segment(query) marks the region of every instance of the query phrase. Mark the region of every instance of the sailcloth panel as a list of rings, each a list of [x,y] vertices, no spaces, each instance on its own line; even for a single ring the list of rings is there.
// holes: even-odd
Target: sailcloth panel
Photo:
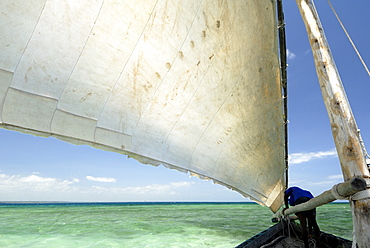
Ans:
[[[275,2],[270,0],[235,0],[225,1],[203,0],[138,0],[128,1],[106,0],[1,0],[0,7],[0,121],[2,127],[39,135],[53,136],[75,144],[88,144],[98,148],[126,154],[142,162],[155,165],[162,164],[224,185],[276,211],[281,204],[284,181],[282,102],[277,47],[277,31],[275,13]]]

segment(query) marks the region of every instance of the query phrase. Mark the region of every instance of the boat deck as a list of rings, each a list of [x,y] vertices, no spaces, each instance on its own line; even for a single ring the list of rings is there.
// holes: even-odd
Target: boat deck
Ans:
[[[299,248],[304,247],[303,240],[299,239],[300,233],[300,227],[297,223],[293,222],[281,222],[260,233],[242,243],[234,248],[253,248],[257,247],[264,248]],[[322,232],[320,237],[323,247],[334,248],[351,248],[353,242],[327,233]],[[309,242],[310,248],[316,247],[314,239],[310,239]]]

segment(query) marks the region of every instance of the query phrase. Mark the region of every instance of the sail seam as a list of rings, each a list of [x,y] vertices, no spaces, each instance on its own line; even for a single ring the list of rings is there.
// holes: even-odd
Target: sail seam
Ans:
[[[6,101],[7,95],[9,91],[9,88],[11,84],[12,80],[13,80],[14,72],[8,71],[4,69],[0,69],[0,73],[4,72],[10,74],[11,74],[11,79],[9,81],[9,87],[8,86],[5,92],[4,91],[4,96],[1,102],[0,103],[1,108],[0,109],[0,121],[1,123],[3,119],[3,115],[4,105]]]
[[[118,134],[124,134],[122,135],[132,136],[132,135],[127,133],[116,131],[116,130],[104,127],[96,127],[97,130],[104,130]]]
[[[172,127],[170,131],[169,131],[164,143],[166,143],[172,131],[175,127],[182,115],[190,104],[195,95],[199,88],[202,84],[206,75],[210,68],[213,64],[214,59],[216,59],[217,55],[217,53],[216,52],[211,62],[208,66],[207,69],[204,74],[194,93],[188,102],[187,105],[177,119],[175,123]],[[204,130],[202,134],[198,140],[197,144],[195,145],[192,153],[191,156],[192,157],[199,143],[205,132],[208,128],[209,125],[204,129]],[[202,0],[198,8],[196,15],[195,15],[191,26],[193,26],[194,21],[199,12],[199,10],[202,2],[203,2]],[[233,90],[235,87],[235,86],[239,81],[241,77],[243,72],[241,72],[239,77],[232,88]],[[222,104],[220,108],[222,107],[228,98],[229,98],[230,94],[228,94],[228,97],[226,97]],[[218,111],[217,111],[213,117],[210,121],[209,124],[211,123]],[[164,145],[162,148],[162,155],[163,153]],[[224,142],[225,145],[228,142]],[[184,41],[184,43],[186,39],[185,37]],[[190,29],[187,35],[188,36]],[[217,157],[216,162],[218,159]]]
[[[196,150],[196,148],[201,140],[212,121],[215,117],[219,111],[219,109],[223,106],[226,101],[230,96],[230,94],[228,94],[228,95],[224,100],[217,112],[214,114],[212,118],[209,122],[207,126],[203,131],[194,147],[193,151],[191,155],[191,158],[193,158],[193,156]],[[203,77],[200,84],[198,86],[196,91],[195,91],[196,93],[199,88],[199,87],[203,81],[209,69],[212,65],[214,60],[212,60],[203,76]],[[233,86],[232,89],[236,88],[235,87],[238,83],[241,77],[242,77],[243,71],[242,71],[238,79]],[[220,151],[216,160],[217,162],[219,157],[221,153],[221,152]],[[217,55],[217,53],[215,53],[214,59],[216,59]],[[226,144],[227,142],[228,141],[224,142],[224,148]],[[231,134],[228,140],[230,140],[230,139],[232,135]],[[194,93],[193,97],[195,95]],[[221,151],[223,150],[222,148]],[[189,102],[190,104],[190,101]]]
[[[33,36],[41,18],[41,17],[43,14],[46,4],[48,0],[45,0],[44,5],[40,14],[36,23],[36,25],[35,25],[31,35],[30,36],[30,37],[27,42],[27,44],[24,49],[16,66],[14,69],[14,73],[16,71],[19,65],[22,60],[23,56],[24,58],[25,51],[26,51],[29,44]]]
[[[155,93],[156,94],[163,83],[168,74],[168,72],[172,69],[170,68],[169,68],[166,73],[163,77],[160,83],[152,95],[150,99],[143,110],[133,130],[133,136],[135,135],[136,129],[140,122],[142,115],[146,110],[154,97]],[[191,24],[189,29],[186,34],[182,43],[180,46],[178,51],[182,51],[181,50],[182,46],[183,47],[192,27],[196,17],[197,16],[201,5],[203,1],[204,0],[201,0],[198,7]],[[172,66],[180,54],[177,52],[176,56],[174,58],[171,62]]]
[[[78,63],[79,63],[81,56],[85,49],[86,45],[93,30],[96,24],[96,22],[99,17],[103,6],[105,2],[105,0],[102,0],[102,2],[100,6],[100,8],[96,17],[88,35],[87,36],[84,44],[73,67],[73,68],[66,81],[67,82],[64,86],[58,99],[59,99],[60,99],[64,92],[66,88],[69,83],[70,79],[74,72]],[[60,101],[58,100],[58,103],[55,110],[54,111],[51,119],[50,124],[49,130],[51,131],[52,129],[52,125],[55,115],[56,111],[57,113],[58,108]]]
[[[149,17],[136,43],[130,55],[127,60],[123,66],[121,71],[113,87],[112,88],[111,92],[107,98],[106,99],[104,103],[98,119],[100,119],[100,118],[104,111],[109,100],[112,96],[114,91],[117,86],[120,79],[127,65],[136,49],[138,44],[142,37],[146,29],[156,7],[158,3],[158,0],[157,0],[154,5]],[[96,128],[94,134],[94,140],[96,136]],[[97,122],[97,126],[98,128],[98,124]]]
[[[92,118],[90,117],[84,116],[77,114],[67,111],[66,111],[62,109],[56,109],[55,113],[56,112],[59,111],[64,113],[72,115],[78,117],[89,120],[97,121],[97,120],[96,118]]]
[[[179,116],[169,132],[168,133],[165,140],[163,144],[164,144],[166,144],[170,135],[177,124],[179,120],[183,114],[187,109],[195,95],[203,81],[205,76],[207,73],[212,64],[213,61],[213,59],[207,68],[202,78],[198,84],[193,94],[189,100],[187,104],[184,108],[182,112]],[[198,15],[200,7],[203,2],[203,0],[201,0],[197,10],[195,14],[188,32],[187,33],[181,46],[180,49],[182,48],[193,26],[195,19]],[[163,156],[165,146],[163,145],[162,148],[161,156]],[[174,61],[177,59],[178,55],[177,55],[174,60]]]
[[[1,121],[3,117],[2,117],[4,105],[5,99],[8,94],[9,90],[11,87],[10,85],[12,84],[14,75],[18,68],[21,61],[24,56],[26,50],[33,36],[37,26],[38,26],[39,21],[44,11],[47,0],[45,0],[44,5],[42,9],[35,25],[24,49],[19,59],[19,60],[12,73],[13,73],[12,79],[9,84],[9,86],[4,94],[3,102],[1,104],[2,108],[0,112],[1,116],[0,119]],[[4,69],[4,71],[8,71],[6,70]],[[9,72],[11,72],[10,70]]]
[[[218,162],[220,155],[221,157],[222,152],[224,149],[226,145],[234,135],[240,127],[241,123],[239,123],[235,128],[234,132],[230,135],[229,135],[227,140],[224,142],[222,143],[224,144],[217,156],[216,160],[215,169],[218,167]],[[227,99],[229,99],[230,95],[230,92],[223,102],[220,107],[218,111],[217,111],[212,119],[209,123],[210,124],[215,117],[219,111],[224,105]],[[232,91],[240,81],[242,77],[243,73],[243,71],[242,70],[238,79],[235,83],[230,91],[232,92]],[[202,138],[206,130],[208,129],[209,125],[208,125],[206,129],[204,131],[202,135],[199,140]],[[198,142],[197,145],[199,144]]]
[[[46,95],[43,95],[28,91],[17,88],[13,86],[9,86],[7,92],[9,92],[9,88],[10,89],[21,92],[25,94],[31,95],[39,97],[41,97],[52,100],[58,101],[58,99],[57,98]]]

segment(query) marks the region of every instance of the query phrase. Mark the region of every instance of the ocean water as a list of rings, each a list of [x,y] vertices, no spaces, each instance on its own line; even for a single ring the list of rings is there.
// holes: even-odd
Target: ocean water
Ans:
[[[271,226],[272,213],[266,208],[252,203],[155,203],[113,203],[95,204],[0,204],[0,247],[36,247],[56,247],[60,248],[87,247],[97,247],[101,248],[116,247],[152,247],[156,248],[205,247],[219,248],[234,247],[249,238]],[[352,226],[350,204],[328,204],[317,209],[319,227],[323,230],[350,239]]]

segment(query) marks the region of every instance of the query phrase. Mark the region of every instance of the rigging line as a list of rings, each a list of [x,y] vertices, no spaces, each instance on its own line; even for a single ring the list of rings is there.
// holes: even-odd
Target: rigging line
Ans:
[[[286,39],[285,28],[284,15],[282,3],[282,0],[277,1],[278,25],[279,38],[280,62],[281,76],[283,96],[283,109],[284,127],[284,131],[285,141],[284,147],[285,177],[285,184],[286,182],[285,189],[289,188],[288,187],[288,166],[289,168],[288,159],[288,105],[287,77],[287,68]]]
[[[370,158],[370,156],[367,151],[363,140],[360,132],[360,129],[357,130],[358,134],[358,137],[360,141],[360,143],[362,147],[365,157],[366,157]]]
[[[359,52],[355,45],[346,29],[343,24],[335,10],[330,0],[327,0],[333,12],[341,26],[350,42],[358,56],[363,65],[369,76],[370,76],[370,72],[365,62]]]

